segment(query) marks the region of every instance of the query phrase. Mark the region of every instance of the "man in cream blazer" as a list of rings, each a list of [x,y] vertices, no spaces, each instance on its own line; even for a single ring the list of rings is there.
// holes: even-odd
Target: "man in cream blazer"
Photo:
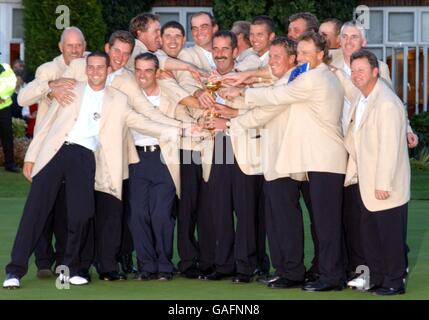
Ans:
[[[12,251],[12,261],[6,268],[7,275],[3,287],[7,288],[20,287],[19,279],[27,273],[28,261],[36,242],[43,230],[48,214],[52,207],[61,182],[65,179],[67,204],[67,225],[68,231],[66,251],[63,263],[70,269],[70,284],[79,285],[89,283],[86,279],[78,275],[81,266],[80,255],[87,236],[87,223],[94,214],[94,189],[116,199],[120,204],[123,175],[123,145],[126,141],[127,126],[158,137],[163,141],[172,140],[176,143],[182,131],[180,128],[172,127],[153,122],[129,108],[126,96],[111,87],[105,86],[109,57],[104,53],[96,52],[87,56],[87,68],[88,84],[78,82],[73,91],[76,99],[67,107],[63,108],[55,101],[42,121],[40,132],[33,140],[26,154],[24,170],[25,176],[33,181]],[[105,214],[112,218],[117,215],[115,211],[121,210],[121,206],[105,206]],[[98,257],[99,269],[103,263],[110,263],[111,257]]]
[[[239,95],[244,95],[246,103],[250,106],[259,106],[263,110],[268,105],[271,119],[293,104],[300,108],[302,112],[299,116],[299,125],[291,127],[296,129],[293,139],[288,140],[287,153],[283,147],[278,155],[279,160],[276,164],[276,169],[289,173],[307,173],[315,229],[319,244],[319,268],[320,276],[318,280],[308,282],[302,289],[309,291],[318,291],[341,290],[344,284],[345,276],[341,259],[342,239],[341,219],[342,205],[342,187],[346,169],[347,153],[344,147],[342,137],[340,125],[340,117],[344,93],[340,83],[326,65],[328,52],[326,41],[319,35],[313,32],[307,32],[302,35],[298,43],[298,61],[309,63],[311,69],[297,77],[294,81],[287,85],[242,90],[234,88],[225,90],[224,94],[227,98]],[[279,105],[273,112],[272,105]]]
[[[262,66],[262,62],[263,63],[257,54],[253,49],[249,38],[250,32],[250,22],[246,21],[235,21],[231,29],[231,30],[237,37],[237,41],[238,55],[236,59],[236,64],[235,68],[237,72],[253,69],[257,69]]]
[[[62,101],[67,100],[70,95],[70,91],[75,83],[73,79],[68,79],[62,78],[62,75],[69,64],[75,59],[81,58],[87,54],[85,51],[86,44],[83,33],[76,27],[69,27],[64,30],[58,45],[61,52],[61,54],[49,62],[43,64],[37,68],[34,80],[21,89],[18,95],[18,101],[20,105],[30,105],[37,102],[38,106],[35,129],[35,135],[37,134],[39,125],[47,111],[52,98]],[[67,231],[64,224],[54,224],[54,220],[60,221],[65,219],[65,189],[63,184],[58,194],[57,200],[52,213],[49,217],[48,226],[40,239],[35,249],[35,260],[38,270],[37,276],[41,278],[52,276],[51,266],[54,260],[58,266],[62,263],[62,258],[64,254]],[[56,248],[55,253],[52,245],[52,238],[55,234]]]
[[[359,50],[351,56],[352,77],[353,83],[360,89],[361,95],[354,101],[352,111],[348,121],[348,131],[345,138],[345,145],[350,155],[347,170],[345,184],[357,201],[353,202],[354,208],[348,212],[354,216],[354,220],[359,226],[361,244],[363,248],[364,260],[370,271],[370,282],[367,287],[373,286],[371,291],[378,295],[391,295],[405,293],[403,280],[406,270],[406,245],[405,232],[407,216],[407,204],[410,198],[410,170],[406,139],[407,117],[401,101],[384,81],[379,78],[378,71],[378,62],[374,54],[366,50]]]

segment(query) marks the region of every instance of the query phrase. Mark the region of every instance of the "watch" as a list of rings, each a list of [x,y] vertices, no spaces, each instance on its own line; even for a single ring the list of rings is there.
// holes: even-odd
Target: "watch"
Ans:
[[[228,129],[229,129],[231,125],[231,121],[227,120],[229,121],[226,121],[226,125]]]

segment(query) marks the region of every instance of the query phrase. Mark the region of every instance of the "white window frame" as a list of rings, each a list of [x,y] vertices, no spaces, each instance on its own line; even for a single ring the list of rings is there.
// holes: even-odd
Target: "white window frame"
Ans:
[[[421,33],[423,22],[422,24],[422,19],[423,13],[428,13],[429,15],[429,7],[422,7],[417,10],[419,22],[420,22],[418,26],[419,27],[418,30],[419,37],[418,38],[420,44],[423,45],[429,45],[429,41],[423,41],[423,36],[422,31]]]
[[[412,46],[417,44],[417,40],[419,37],[420,18],[416,9],[416,7],[385,7],[384,14],[383,18],[385,19],[383,31],[384,34],[383,39],[385,44],[392,46],[400,44]],[[395,42],[389,41],[389,13],[414,13],[414,30],[413,41],[409,42]]]
[[[9,63],[10,57],[10,43],[20,43],[20,59],[24,59],[24,49],[25,51],[24,39],[18,38],[12,38],[12,24],[13,22],[12,17],[13,9],[24,9],[23,5],[18,2],[2,2],[0,5],[0,26],[1,30],[0,43],[0,53],[1,51],[0,61],[4,62]]]
[[[182,25],[184,28],[186,32],[187,28],[187,21],[186,21],[188,12],[189,13],[193,13],[201,11],[211,12],[209,13],[213,14],[213,8],[211,7],[152,7],[152,13],[179,13],[179,21]],[[193,44],[193,40],[186,42],[185,46],[188,46]]]

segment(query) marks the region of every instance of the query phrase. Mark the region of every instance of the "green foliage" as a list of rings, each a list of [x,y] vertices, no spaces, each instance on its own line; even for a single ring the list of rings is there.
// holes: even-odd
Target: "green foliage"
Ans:
[[[422,148],[429,147],[429,112],[424,112],[417,115],[414,115],[411,120],[411,126],[414,132],[418,135],[419,139],[419,144],[417,148],[416,153],[418,153]]]
[[[107,30],[105,40],[107,41],[111,33],[118,30],[129,30],[129,23],[132,18],[140,13],[149,12],[154,1],[155,0],[100,0],[102,7],[102,12],[104,21],[107,26]]]
[[[24,35],[26,47],[25,56],[26,64],[30,71],[34,72],[39,65],[51,60],[59,54],[58,44],[62,30],[56,29],[56,21],[62,12],[57,15],[56,10],[57,6],[64,5],[68,7],[70,11],[70,25],[79,27],[85,35],[88,51],[92,51],[96,49],[102,49],[104,42],[104,38],[106,31],[106,26],[102,17],[102,9],[99,0],[41,0],[37,1],[31,0],[23,0],[24,9]]]
[[[213,3],[214,14],[219,24],[222,29],[230,29],[234,21],[239,20],[251,20],[254,16],[264,14],[271,16],[276,23],[276,34],[281,35],[287,33],[288,17],[292,14],[299,12],[310,12],[316,15],[320,22],[328,18],[335,17],[343,21],[347,21],[352,19],[353,9],[355,5],[355,1],[333,0],[324,1],[320,0],[262,0],[258,1],[244,0],[238,0],[234,1],[226,0],[214,0]]]
[[[411,158],[410,161],[411,168],[416,171],[429,171],[429,151],[428,147],[423,147],[416,158]]]
[[[12,117],[12,122],[13,136],[16,138],[22,138],[26,136],[26,129],[27,125],[25,121],[23,119],[13,118]]]

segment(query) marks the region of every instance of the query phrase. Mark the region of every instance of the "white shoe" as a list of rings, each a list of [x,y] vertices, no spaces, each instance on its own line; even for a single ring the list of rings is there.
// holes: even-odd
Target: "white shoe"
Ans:
[[[353,279],[347,283],[347,284],[348,287],[352,287],[360,290],[364,289],[365,285],[367,284],[364,275],[361,275]]]
[[[83,285],[88,284],[88,280],[82,277],[78,276],[74,276],[69,279],[69,283],[73,285]]]
[[[20,282],[18,278],[14,277],[7,279],[3,282],[3,288],[8,289],[15,289],[20,288]]]

